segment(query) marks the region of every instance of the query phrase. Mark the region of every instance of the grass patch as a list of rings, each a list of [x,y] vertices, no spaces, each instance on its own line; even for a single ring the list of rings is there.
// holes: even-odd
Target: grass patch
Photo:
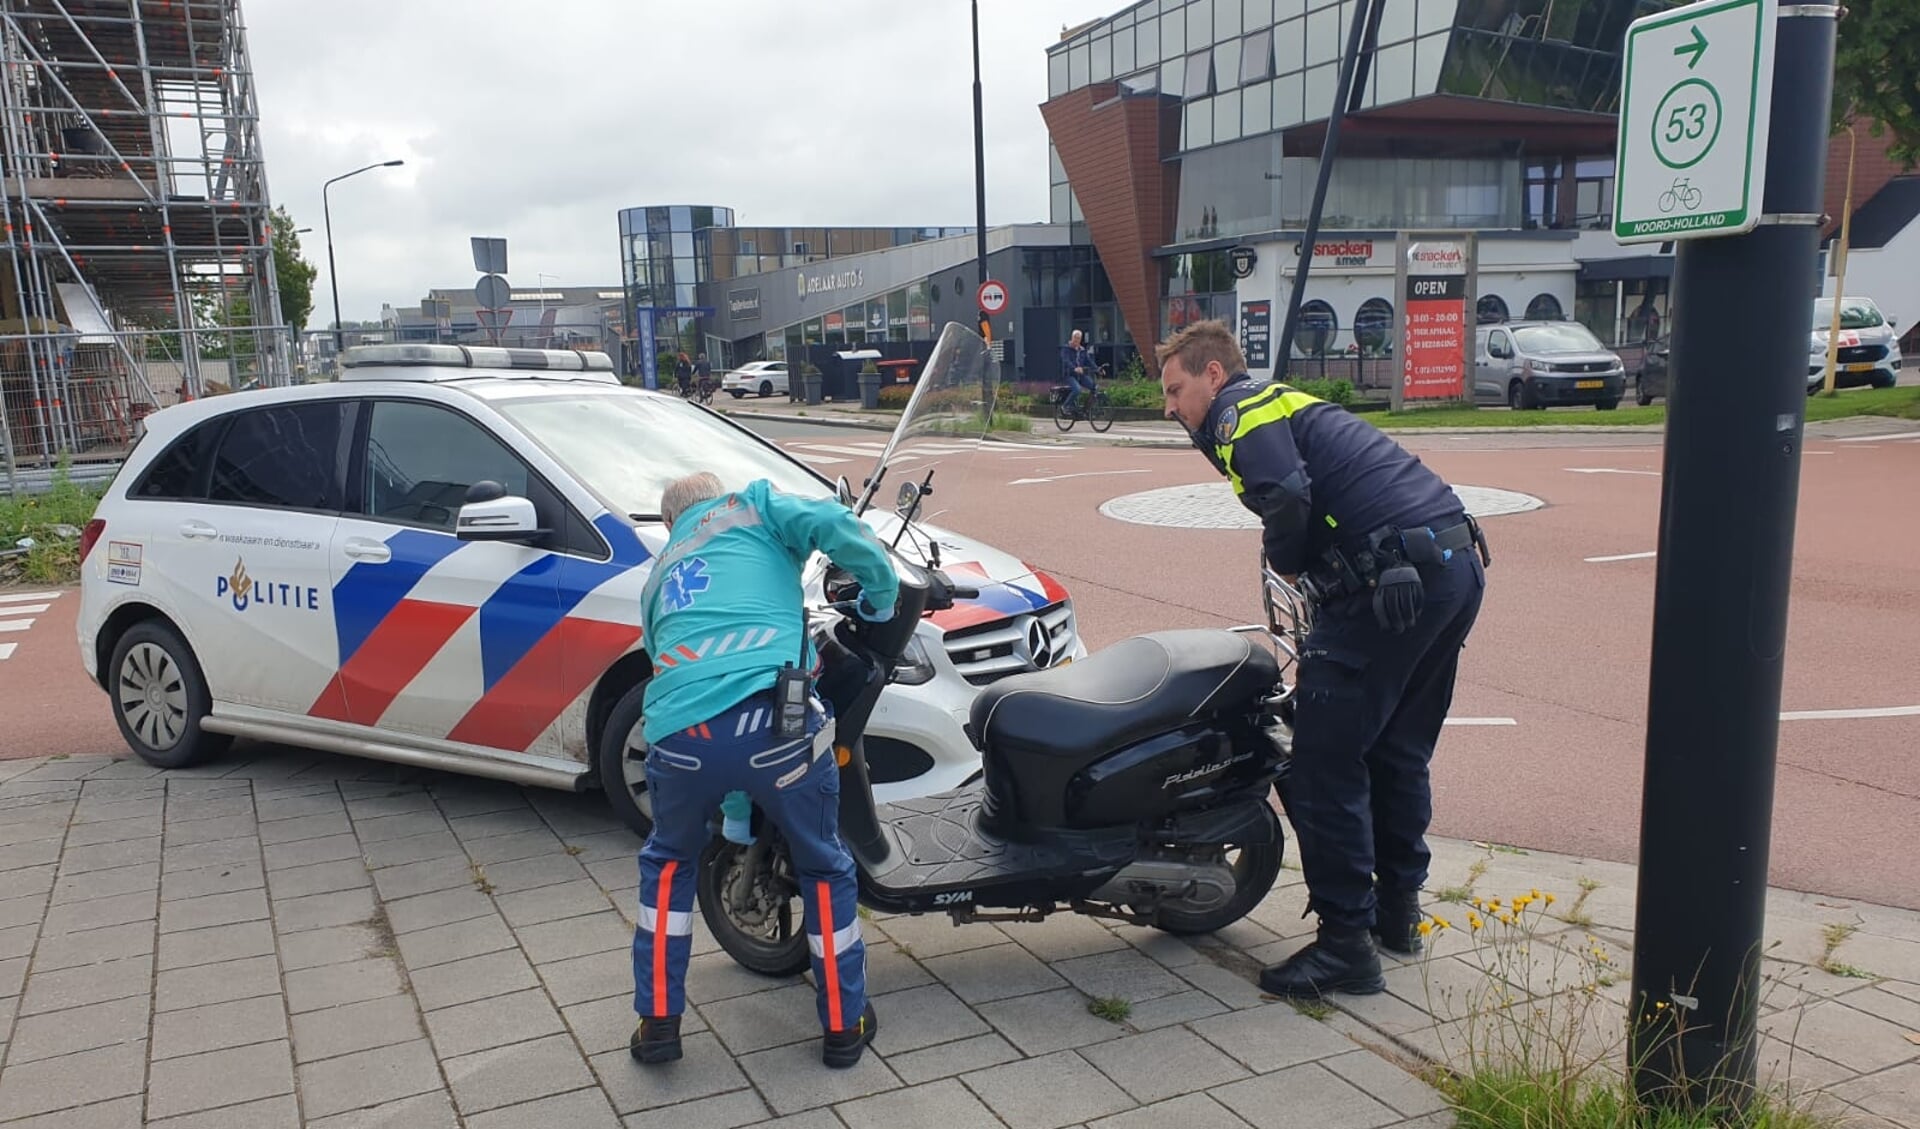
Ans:
[[[105,486],[79,486],[70,481],[63,467],[56,471],[52,488],[43,494],[26,494],[16,498],[0,498],[0,552],[13,549],[21,538],[32,538],[36,545],[25,553],[0,557],[0,583],[71,585],[79,579],[78,536],[63,536],[60,526],[82,529],[95,511]]]
[[[492,895],[496,890],[486,875],[484,867],[478,863],[470,863],[470,870],[473,883],[476,889],[485,894]]]
[[[1089,1013],[1099,1018],[1116,1023],[1124,1022],[1131,1015],[1131,1006],[1128,1001],[1115,997],[1101,997],[1090,999],[1087,1006]]]
[[[1820,1116],[1769,1093],[1757,1096],[1744,1116],[1717,1109],[1648,1109],[1637,1103],[1624,1079],[1601,1083],[1520,1072],[1486,1070],[1463,1076],[1444,1071],[1433,1081],[1455,1110],[1460,1129],[1531,1129],[1550,1125],[1554,1129],[1717,1129],[1738,1125],[1748,1129],[1829,1129],[1840,1124],[1836,1119]]]
[[[1472,896],[1472,887],[1468,885],[1458,885],[1441,888],[1435,892],[1435,897],[1439,902],[1454,904],[1465,904]]]
[[[1644,407],[1625,404],[1616,410],[1603,412],[1590,408],[1566,408],[1525,411],[1450,407],[1362,413],[1362,417],[1387,430],[1444,427],[1501,428],[1662,425],[1667,421],[1665,403]],[[1859,416],[1873,416],[1904,419],[1920,419],[1920,387],[1848,390],[1832,397],[1817,395],[1807,400],[1805,417],[1808,423]]]
[[[1582,876],[1577,880],[1581,892],[1573,905],[1560,915],[1563,922],[1584,928],[1589,927],[1593,924],[1591,916],[1584,909],[1585,904],[1592,893],[1601,887],[1601,883],[1589,877]]]
[[[1336,1007],[1322,999],[1307,1000],[1301,999],[1289,999],[1289,1004],[1298,1013],[1318,1021],[1325,1021],[1336,1013]]]

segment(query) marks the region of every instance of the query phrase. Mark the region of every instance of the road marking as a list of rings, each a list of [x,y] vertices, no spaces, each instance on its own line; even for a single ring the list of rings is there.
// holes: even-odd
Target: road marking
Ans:
[[[0,595],[0,604],[10,604],[32,602],[47,601],[58,598],[64,593],[58,591],[44,591],[40,592],[18,593]]]
[[[1617,555],[1589,557],[1584,559],[1586,563],[1601,563],[1654,558],[1657,553],[1653,551]]]
[[[1477,718],[1471,717],[1457,718],[1449,717],[1442,723],[1446,725],[1486,727],[1498,727],[1517,726],[1517,720],[1509,717],[1485,717]]]
[[[29,629],[35,621],[31,619],[23,620],[0,620],[0,632],[23,632]]]
[[[3,614],[10,615],[22,615],[47,612],[52,605],[45,603],[27,605],[11,605],[6,607]]]
[[[845,446],[817,444],[798,444],[796,450],[814,452],[822,452],[827,454],[871,457],[883,453],[884,446],[867,447]]]
[[[1894,707],[1798,711],[1787,711],[1780,714],[1781,721],[1844,719],[1860,719],[1920,716],[1920,705]]]
[[[1564,469],[1570,472],[1588,474],[1615,474],[1660,477],[1660,472],[1641,470],[1610,468],[1597,468],[1571,467]]]
[[[844,458],[820,455],[804,454],[798,454],[798,458],[807,463],[817,465],[830,465],[848,462],[852,460]]]
[[[1008,485],[1017,485],[1046,483],[1075,478],[1084,477],[1144,473],[1149,473],[1145,467],[1136,469],[1110,470],[1087,472],[1077,472],[1047,477],[1025,478],[1010,481]]]
[[[1868,435],[1838,438],[1834,442],[1851,443],[1858,443],[1920,439],[1920,431],[1900,433]]]

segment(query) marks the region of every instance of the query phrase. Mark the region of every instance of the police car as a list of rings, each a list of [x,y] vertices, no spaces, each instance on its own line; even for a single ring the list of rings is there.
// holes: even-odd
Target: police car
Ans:
[[[762,477],[782,491],[848,500],[852,493],[725,417],[678,397],[621,386],[606,354],[417,344],[349,348],[338,384],[238,392],[157,411],[83,532],[79,652],[136,755],[159,767],[187,766],[243,737],[565,790],[604,789],[616,813],[642,834],[649,828],[639,724],[644,685],[654,667],[640,630],[640,591],[667,536],[656,509],[665,484],[700,468],[738,485]],[[954,788],[979,771],[979,756],[962,729],[978,687],[1001,676],[1084,656],[1067,593],[1049,577],[990,547],[942,529],[934,532],[948,571],[981,595],[925,622],[874,716],[867,746],[879,799],[904,799]],[[885,537],[898,516],[871,512],[866,519]],[[810,598],[822,600],[816,568]]]

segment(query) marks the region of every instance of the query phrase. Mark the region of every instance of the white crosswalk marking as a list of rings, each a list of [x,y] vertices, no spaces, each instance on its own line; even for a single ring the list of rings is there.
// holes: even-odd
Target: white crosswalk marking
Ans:
[[[12,643],[0,643],[0,660],[4,660],[10,657],[18,644]]]
[[[0,620],[0,632],[24,632],[32,626],[34,620],[30,619],[23,620]]]
[[[26,632],[36,621],[34,617],[49,610],[53,601],[63,595],[60,590],[31,592],[17,592],[0,594],[0,633],[13,634]],[[0,662],[10,658],[18,648],[18,642],[0,643]]]
[[[0,614],[7,615],[25,615],[46,612],[51,608],[50,604],[43,603],[27,605],[6,605]]]
[[[49,601],[57,598],[63,594],[58,591],[43,591],[37,592],[0,594],[0,605],[32,602]]]

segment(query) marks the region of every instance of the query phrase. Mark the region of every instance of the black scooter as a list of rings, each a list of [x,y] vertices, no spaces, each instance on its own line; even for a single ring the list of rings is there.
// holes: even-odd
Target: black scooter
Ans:
[[[824,665],[819,691],[834,707],[840,775],[840,831],[858,867],[860,903],[889,914],[949,913],[956,925],[977,921],[1038,921],[1061,909],[1185,934],[1210,933],[1244,917],[1269,893],[1281,868],[1285,834],[1269,798],[1286,770],[1291,748],[1291,700],[1282,683],[1282,660],[1248,630],[1167,630],[1129,638],[1069,666],[1007,677],[982,692],[972,705],[967,733],[983,753],[982,776],[952,792],[876,807],[863,751],[864,726],[923,614],[973,595],[939,571],[899,560],[899,609],[889,621],[872,625],[851,614],[851,582],[827,585],[840,617],[820,644]],[[700,860],[699,899],[705,922],[726,952],[745,968],[774,977],[799,974],[809,965],[796,879],[780,832],[755,811],[753,844],[744,847],[714,835]]]

